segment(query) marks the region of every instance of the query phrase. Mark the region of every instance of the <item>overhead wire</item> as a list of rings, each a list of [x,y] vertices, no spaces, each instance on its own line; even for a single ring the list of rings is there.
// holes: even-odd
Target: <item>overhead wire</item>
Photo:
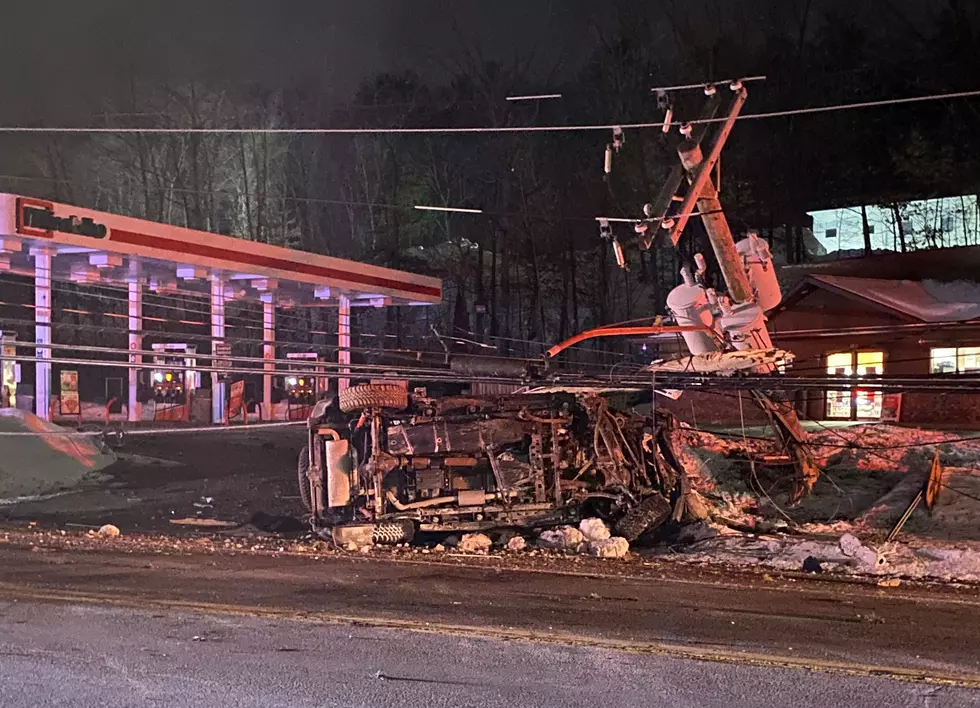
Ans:
[[[471,134],[604,131],[615,130],[662,129],[665,121],[650,122],[525,126],[418,127],[354,128],[297,128],[185,127],[90,127],[10,126],[0,126],[0,134],[172,134],[249,135],[257,134],[278,135],[364,135]],[[963,91],[936,93],[916,96],[874,100],[740,114],[735,120],[752,120],[836,112],[850,110],[911,104],[980,96],[980,89]],[[727,122],[728,117],[692,119],[684,124],[699,125]]]
[[[531,214],[465,207],[420,205],[319,198],[282,195],[276,197],[271,201],[277,201],[384,209],[410,212],[423,211],[458,213],[491,217],[526,217],[530,219],[552,220],[574,222],[594,222],[598,217],[582,215],[569,215]],[[155,193],[159,192],[204,195],[219,194],[235,197],[240,196],[242,192],[226,189],[214,189],[210,190],[182,188],[150,184],[140,187]],[[40,176],[0,174],[0,180],[44,182],[70,185],[75,183],[72,179]],[[617,219],[630,222],[649,221],[649,218]]]
[[[150,322],[179,324],[195,327],[206,327],[210,325],[209,295],[195,291],[181,291],[183,296],[196,300],[182,305],[162,302],[144,302],[143,320]],[[58,277],[55,282],[81,288],[87,288],[97,292],[74,292],[54,290],[55,297],[60,293],[72,297],[85,297],[127,305],[129,300],[120,296],[121,288],[105,284],[81,284]],[[282,319],[302,325],[308,322],[305,315],[281,310],[277,312],[276,330],[280,332],[308,336],[332,336],[337,333],[331,331],[288,325]],[[263,330],[260,312],[250,319],[243,311],[255,304],[228,300],[225,308],[236,307],[238,314],[225,312],[228,326],[237,329],[256,331]],[[824,372],[825,365],[816,363],[823,355],[816,355],[803,359],[796,359],[789,369],[792,373]],[[53,310],[71,314],[100,316],[127,320],[128,314],[124,312],[104,312],[96,313],[78,308],[57,307]],[[191,316],[202,316],[205,320],[174,319],[156,316],[146,313],[147,309],[163,310]],[[412,335],[370,332],[360,332],[355,336],[366,338],[395,339],[412,339]],[[933,360],[931,353],[917,356],[887,359],[887,364],[927,362]],[[492,339],[515,342],[527,346],[542,348],[548,346],[540,341],[504,336],[497,336]],[[602,354],[627,359],[634,357],[628,353],[602,350]],[[0,302],[4,304],[31,309],[35,307],[34,303]],[[843,376],[835,380],[850,388],[855,387],[848,382],[854,377]],[[6,281],[24,287],[33,287],[30,282]],[[593,353],[597,350],[580,345],[581,351]],[[265,340],[242,338],[237,341],[261,342]],[[471,331],[459,330],[464,334],[473,337],[479,336]],[[814,360],[812,365],[800,366],[798,362]],[[302,342],[280,342],[284,345],[302,345]],[[942,375],[952,377],[963,374],[950,372]],[[145,333],[164,333],[156,330],[144,330]],[[66,327],[73,323],[51,323]],[[154,296],[164,300],[165,295]],[[792,375],[786,379],[792,381]]]
[[[841,439],[844,444],[836,444],[824,442],[811,443],[816,446],[835,449],[850,449],[866,451],[880,451],[926,447],[967,442],[980,442],[980,434],[974,435],[963,435],[935,440],[924,440],[902,443],[894,443],[883,445],[868,445],[855,443],[853,439],[846,437],[840,430],[826,425],[824,421],[807,417],[804,420]],[[745,438],[752,440],[762,441],[770,439],[759,436],[746,435],[744,431],[736,432],[695,426],[687,429],[693,431],[706,433],[720,437],[740,439]],[[737,392],[710,389],[698,391],[703,394],[735,400],[738,396]],[[842,421],[855,426],[878,426],[887,424],[887,422],[876,420],[856,420],[854,421]]]
[[[159,317],[146,313],[146,309],[154,308],[210,318],[210,310],[156,302],[150,303],[144,302],[144,313],[141,318],[146,322],[180,324],[195,327],[208,327],[211,322]],[[182,333],[150,329],[133,330],[94,325],[85,325],[67,322],[51,322],[52,327],[86,327],[123,334],[130,333],[157,336],[186,336]],[[253,320],[242,314],[233,315],[226,312],[225,318],[228,328],[249,331],[264,331],[264,327],[258,323],[262,315],[258,312]],[[403,333],[353,332],[354,337],[369,339],[392,339],[410,342],[414,340],[426,342],[430,337]],[[276,333],[309,336],[336,336],[336,332],[295,326],[286,326],[277,321]],[[54,306],[52,311],[72,314],[108,317],[118,319],[128,319],[128,314],[121,312],[101,312]],[[71,292],[60,291],[64,295],[93,298],[128,305],[127,298],[99,293]],[[492,339],[511,341],[542,348],[548,345],[537,341],[507,337],[493,337]],[[268,343],[265,339],[226,336],[226,341],[232,342],[261,344]],[[109,285],[85,284],[79,287],[108,290],[114,293],[122,290]],[[36,309],[35,303],[6,302],[0,300],[0,305]],[[278,340],[273,343],[279,346],[312,346],[305,342],[290,342]],[[187,337],[202,341],[212,341],[212,337],[187,333]],[[193,293],[202,301],[190,304],[207,305],[208,296],[200,293]],[[376,348],[353,347],[349,351],[374,352]],[[304,324],[307,320],[302,315],[294,314],[291,319]],[[22,325],[30,326],[36,323],[30,320],[15,320]],[[28,288],[33,287],[31,283],[14,281],[12,283]],[[322,344],[314,346],[329,349],[336,349],[335,345]],[[76,285],[73,281],[59,279],[54,282]],[[384,351],[408,353],[409,350],[388,349]],[[608,351],[610,355],[625,357],[629,355]],[[472,337],[479,337],[476,333],[460,330]],[[594,350],[583,347],[577,348],[590,353]],[[277,320],[284,316],[283,312],[277,312]],[[582,363],[586,367],[603,365]],[[454,339],[453,335],[446,335],[446,339]],[[55,290],[54,296],[58,296],[59,290]],[[475,353],[468,356],[483,356]],[[229,301],[226,308],[233,304]]]

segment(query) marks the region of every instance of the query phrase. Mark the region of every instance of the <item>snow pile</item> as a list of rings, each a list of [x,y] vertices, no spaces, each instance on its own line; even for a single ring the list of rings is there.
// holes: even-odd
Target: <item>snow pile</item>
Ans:
[[[629,549],[629,542],[623,537],[611,537],[609,528],[600,518],[583,519],[579,528],[565,526],[541,531],[536,543],[539,547],[575,553],[587,553],[598,558],[621,558],[627,556]]]
[[[81,435],[42,420],[33,414],[18,409],[0,408],[0,433],[20,433],[16,435],[0,435],[0,502],[10,503],[71,488],[116,460],[112,452],[103,452],[92,437]]]
[[[521,536],[513,536],[505,543],[505,550],[515,552],[524,551],[527,547],[527,541]]]
[[[842,554],[846,557],[854,560],[854,561],[862,571],[873,571],[885,563],[885,559],[881,557],[877,551],[864,545],[859,539],[852,534],[846,533],[838,540],[838,546]]]
[[[463,553],[487,553],[492,546],[492,541],[489,536],[481,533],[464,534],[457,547],[457,550]]]
[[[120,529],[116,526],[112,524],[106,524],[99,528],[96,534],[100,537],[104,538],[117,537],[121,535]]]
[[[611,535],[609,527],[600,519],[596,518],[588,518],[582,520],[579,525],[579,529],[587,541],[602,541],[610,538]]]
[[[588,550],[590,555],[601,558],[621,558],[627,555],[629,551],[629,543],[625,538],[619,537],[613,537],[604,539],[591,541],[588,545]]]
[[[564,526],[556,528],[544,530],[539,536],[537,540],[537,545],[544,548],[560,550],[567,550],[578,551],[581,546],[585,543],[585,537],[579,529],[571,526]]]

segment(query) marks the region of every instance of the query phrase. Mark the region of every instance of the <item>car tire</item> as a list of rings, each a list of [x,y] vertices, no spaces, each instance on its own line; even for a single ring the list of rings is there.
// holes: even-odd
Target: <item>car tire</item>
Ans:
[[[616,523],[615,528],[616,535],[621,536],[631,543],[640,537],[644,532],[661,524],[670,516],[671,510],[670,504],[662,495],[655,493],[643,499],[640,503],[628,510],[624,516]]]
[[[297,465],[298,483],[300,498],[303,505],[307,512],[312,512],[312,506],[308,473],[310,465],[309,452],[308,446],[304,446],[299,454]]]
[[[339,395],[339,406],[342,412],[351,413],[374,408],[381,408],[399,410],[405,409],[408,405],[408,391],[397,384],[363,384],[348,388]]]

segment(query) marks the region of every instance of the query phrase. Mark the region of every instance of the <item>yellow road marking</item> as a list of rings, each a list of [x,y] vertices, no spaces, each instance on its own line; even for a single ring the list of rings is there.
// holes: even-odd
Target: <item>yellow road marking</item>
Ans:
[[[127,599],[97,593],[70,591],[53,591],[0,582],[0,599],[98,605],[141,610],[175,610],[208,614],[295,621],[316,624],[350,625],[474,639],[535,642],[730,664],[797,669],[841,675],[883,677],[901,681],[980,689],[980,673],[958,673],[902,667],[754,652],[743,652],[663,642],[643,642],[582,636],[558,632],[548,632],[379,617],[369,617],[319,611],[304,612],[289,608],[252,606],[177,600]]]

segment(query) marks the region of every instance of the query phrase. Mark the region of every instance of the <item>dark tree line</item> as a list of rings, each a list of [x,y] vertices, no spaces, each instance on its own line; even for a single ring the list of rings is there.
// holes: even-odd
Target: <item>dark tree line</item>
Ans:
[[[706,245],[696,223],[678,252],[662,244],[649,251],[629,248],[630,270],[618,270],[608,246],[598,238],[596,215],[635,217],[653,199],[675,161],[675,138],[654,129],[629,131],[608,180],[602,169],[606,132],[388,135],[239,134],[106,135],[45,141],[36,156],[50,186],[33,190],[65,201],[221,233],[439,275],[447,284],[445,306],[425,323],[495,339],[501,346],[527,351],[526,341],[550,343],[587,327],[659,313],[681,263]],[[574,73],[557,66],[550,74],[523,57],[506,64],[484,61],[478,48],[457,37],[446,52],[447,80],[428,83],[410,71],[387,73],[365,82],[347,106],[332,105],[313,87],[150,86],[134,79],[129,95],[106,104],[106,126],[255,128],[508,126],[650,122],[663,118],[650,86],[758,74],[768,75],[765,83],[751,84],[747,114],[980,88],[980,7],[965,0],[938,0],[924,22],[896,10],[898,3],[876,2],[865,19],[831,10],[816,0],[763,0],[752,3],[617,3],[613,22],[600,31]],[[977,193],[980,188],[980,101],[941,100],[927,103],[740,121],[722,160],[722,199],[735,232],[756,228],[769,237],[777,254],[789,262],[806,260],[807,210],[874,203],[897,209],[914,198]],[[695,117],[704,96],[695,90],[674,96],[677,119]],[[421,323],[392,312],[387,323],[392,331],[420,333]],[[482,215],[418,211],[416,204],[482,208]],[[508,95],[561,92],[561,100],[515,103],[504,100]]]

